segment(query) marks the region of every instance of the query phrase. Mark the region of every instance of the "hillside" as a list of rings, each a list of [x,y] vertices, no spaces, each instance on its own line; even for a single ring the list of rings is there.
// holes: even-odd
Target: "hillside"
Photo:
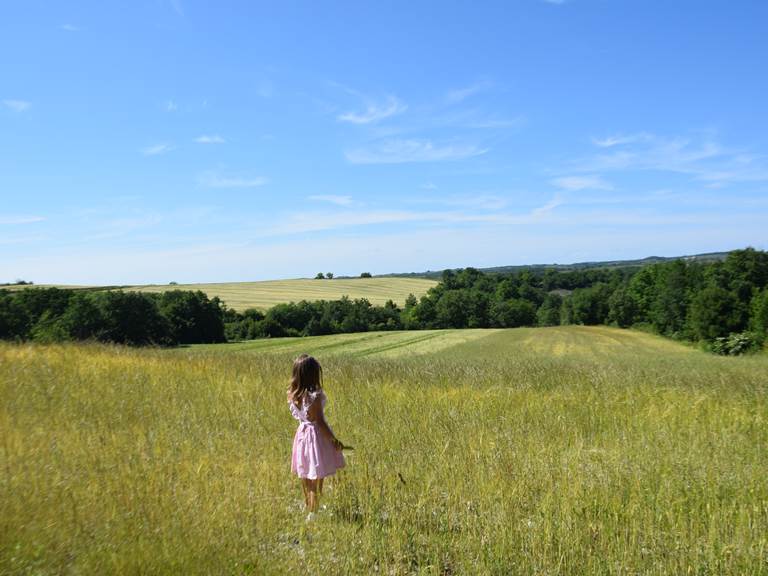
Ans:
[[[201,290],[211,297],[217,296],[226,303],[228,307],[238,310],[251,308],[268,309],[276,304],[304,300],[336,300],[346,295],[351,299],[365,298],[375,305],[382,305],[390,299],[402,306],[409,293],[419,297],[437,283],[432,279],[387,277],[388,278],[366,278],[322,280],[304,279],[226,283],[134,286],[124,288],[141,292],[161,292],[173,289],[190,290]]]

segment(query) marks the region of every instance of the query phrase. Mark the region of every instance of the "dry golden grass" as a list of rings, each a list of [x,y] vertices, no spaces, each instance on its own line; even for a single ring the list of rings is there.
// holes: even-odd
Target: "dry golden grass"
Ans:
[[[211,284],[161,285],[137,286],[128,289],[144,292],[162,292],[170,289],[201,290],[211,297],[217,296],[231,308],[238,310],[250,308],[266,309],[279,303],[322,300],[336,300],[344,296],[354,298],[367,298],[372,304],[381,305],[390,299],[402,306],[410,292],[419,297],[438,282],[428,279],[387,277],[381,278],[341,279],[325,280],[303,279]]]

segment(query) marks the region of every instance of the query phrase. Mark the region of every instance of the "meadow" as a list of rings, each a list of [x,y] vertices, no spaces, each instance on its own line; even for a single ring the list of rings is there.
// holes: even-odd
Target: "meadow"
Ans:
[[[0,573],[5,574],[672,574],[768,574],[768,356],[719,357],[641,332],[598,327],[565,326],[553,328],[372,333],[269,340],[165,350],[96,345],[0,345]],[[294,425],[284,396],[292,359],[301,351],[316,354],[324,365],[328,420],[338,436],[356,449],[347,453],[347,467],[328,483],[321,504],[328,506],[307,524],[299,484],[288,469]]]
[[[409,294],[414,294],[418,299],[439,282],[431,279],[407,277],[381,277],[379,278],[347,278],[316,280],[312,279],[296,279],[222,283],[177,284],[122,286],[121,290],[138,292],[159,293],[171,290],[199,290],[205,293],[209,298],[218,297],[230,308],[241,311],[251,308],[266,310],[276,304],[301,301],[336,300],[346,296],[351,299],[366,298],[374,305],[383,305],[390,299],[402,307]],[[99,289],[99,286],[51,285],[7,285],[0,288],[11,291],[16,291],[30,288]],[[103,287],[103,289],[117,289],[114,287]]]
[[[365,298],[375,305],[382,305],[391,299],[402,307],[409,294],[413,293],[417,298],[425,294],[428,289],[437,284],[435,280],[416,278],[385,277],[387,278],[352,278],[315,280],[311,279],[271,280],[266,281],[202,284],[157,285],[137,286],[125,289],[143,292],[161,292],[173,289],[190,290],[201,290],[210,297],[218,296],[229,307],[239,311],[251,308],[266,310],[276,304],[289,302],[325,300],[337,300],[346,295],[352,299]]]

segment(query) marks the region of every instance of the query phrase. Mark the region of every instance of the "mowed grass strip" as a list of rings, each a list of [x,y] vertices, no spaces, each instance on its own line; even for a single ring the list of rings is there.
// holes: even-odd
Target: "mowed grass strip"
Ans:
[[[263,353],[294,354],[307,353],[318,356],[341,355],[356,356],[395,357],[430,354],[484,338],[501,331],[493,329],[448,329],[447,330],[393,331],[357,333],[307,337],[269,338],[223,344],[209,344],[193,345],[176,349],[180,353],[198,353],[203,352],[226,353],[237,352],[259,354]]]
[[[325,300],[337,300],[344,296],[354,299],[365,298],[375,305],[382,305],[389,299],[402,306],[409,294],[413,293],[418,298],[438,282],[429,279],[388,277],[382,278],[339,279],[326,280],[303,279],[226,283],[134,286],[126,289],[142,292],[161,292],[174,289],[189,290],[201,290],[210,297],[217,296],[231,308],[241,311],[249,308],[268,309],[276,304],[289,302]]]
[[[305,523],[299,484],[289,473],[290,447],[295,425],[287,410],[285,392],[296,347],[268,353],[219,354],[206,349],[144,350],[92,345],[0,345],[0,574],[112,573],[257,574],[766,574],[768,570],[768,476],[765,463],[768,439],[768,357],[718,358],[643,334],[573,327],[555,329],[494,331],[430,353],[416,354],[392,345],[418,335],[433,337],[411,343],[415,347],[438,342],[441,336],[421,333],[343,335],[316,339],[329,399],[326,415],[338,436],[357,449],[347,455],[347,467],[325,485],[324,509],[311,524]],[[381,355],[320,354],[324,339],[331,350],[343,343],[380,342]]]

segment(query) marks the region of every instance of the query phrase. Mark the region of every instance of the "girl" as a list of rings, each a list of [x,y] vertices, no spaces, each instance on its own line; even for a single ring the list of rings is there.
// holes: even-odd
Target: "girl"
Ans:
[[[292,450],[291,471],[300,477],[302,485],[309,520],[317,509],[319,497],[322,493],[323,481],[324,477],[334,474],[337,469],[344,467],[345,463],[342,451],[344,446],[334,435],[323,414],[326,398],[322,385],[322,368],[315,358],[304,353],[294,361],[292,375],[288,392],[288,401],[291,413],[300,422],[294,437]]]

